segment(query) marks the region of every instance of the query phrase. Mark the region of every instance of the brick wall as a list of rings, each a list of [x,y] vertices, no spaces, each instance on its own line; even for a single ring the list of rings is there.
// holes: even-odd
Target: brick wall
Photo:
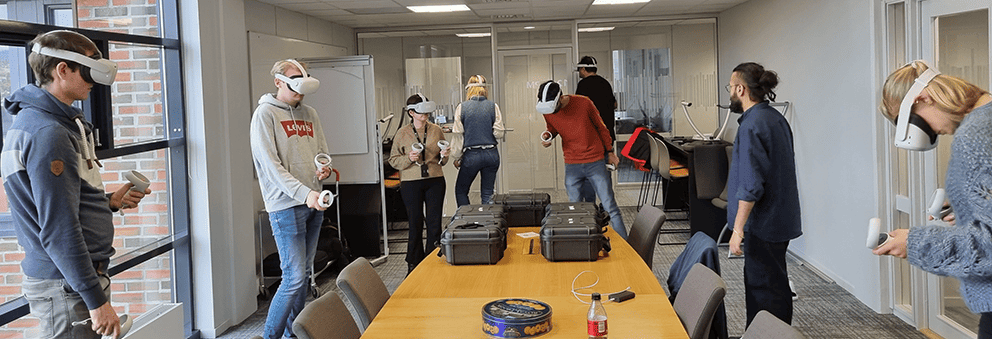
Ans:
[[[109,58],[118,63],[119,69],[113,92],[114,145],[162,139],[164,135],[164,115],[162,103],[161,61],[159,49],[139,45],[111,44]],[[114,191],[126,183],[122,173],[135,169],[150,179],[153,193],[145,197],[138,209],[126,209],[123,217],[115,213],[114,222],[116,227],[114,245],[118,256],[171,234],[168,183],[168,158],[166,149],[103,160],[103,180],[108,191]],[[155,258],[114,277],[112,284],[112,304],[119,314],[139,315],[159,303],[172,301],[171,253]],[[78,27],[82,28],[141,35],[159,36],[158,0],[77,0]],[[7,301],[21,296],[20,284],[23,277],[19,264],[24,255],[13,237],[0,239],[0,300]],[[0,328],[0,338],[19,338],[36,336],[33,329],[38,320],[28,316]],[[5,193],[0,192],[0,212],[6,211],[7,201]]]

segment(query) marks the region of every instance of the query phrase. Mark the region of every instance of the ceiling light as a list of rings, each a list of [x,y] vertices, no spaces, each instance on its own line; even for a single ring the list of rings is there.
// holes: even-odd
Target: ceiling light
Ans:
[[[490,37],[492,33],[459,33],[455,35],[458,37],[465,38]]]
[[[588,28],[580,28],[579,27],[578,32],[595,32],[610,31],[614,30],[615,27],[590,27]]]
[[[534,26],[525,26],[524,29],[527,30],[533,29],[536,27]]]
[[[646,3],[651,0],[594,0],[593,5],[616,5],[625,4]]]
[[[466,5],[462,4],[460,5],[445,5],[423,6],[407,6],[408,9],[416,13],[430,13],[447,12],[468,11],[470,10]]]

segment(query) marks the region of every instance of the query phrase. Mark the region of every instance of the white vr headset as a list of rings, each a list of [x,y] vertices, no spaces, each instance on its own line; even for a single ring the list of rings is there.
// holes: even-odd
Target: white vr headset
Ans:
[[[34,44],[32,48],[32,52],[43,55],[75,62],[83,66],[81,73],[83,79],[89,83],[97,83],[108,86],[112,85],[115,79],[118,68],[116,63],[107,59],[100,58],[96,59],[91,58],[76,52],[40,46],[40,44]]]
[[[904,97],[901,103],[898,116],[896,120],[896,128],[894,142],[896,147],[914,151],[926,151],[935,148],[937,144],[937,135],[923,118],[916,114],[911,112],[914,103],[916,99],[922,92],[930,81],[940,74],[940,73],[932,68],[928,68],[919,76]]]
[[[562,92],[560,88],[557,94],[553,100],[543,101],[547,97],[550,86],[552,87],[550,82],[545,87],[540,97],[536,106],[537,111],[542,114],[550,114],[554,113],[557,107],[559,101],[562,95]]]
[[[287,59],[287,61],[295,65],[300,71],[302,75],[291,77],[289,77],[283,74],[275,74],[276,78],[287,83],[287,84],[291,90],[297,93],[305,95],[314,93],[319,89],[320,83],[318,79],[311,77],[300,63],[293,59]]]
[[[410,104],[406,106],[406,110],[413,110],[417,113],[422,114],[426,114],[431,113],[435,111],[436,107],[435,103],[426,99],[421,93],[416,93],[422,100],[421,102],[414,104]]]

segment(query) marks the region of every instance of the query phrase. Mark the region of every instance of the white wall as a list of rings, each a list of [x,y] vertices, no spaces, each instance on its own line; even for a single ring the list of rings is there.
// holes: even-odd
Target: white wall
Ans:
[[[253,177],[248,132],[252,109],[249,89],[248,30],[256,30],[268,34],[347,47],[350,54],[355,52],[354,31],[348,28],[297,13],[281,10],[249,0],[180,0],[180,10],[183,56],[189,173],[191,238],[193,263],[194,322],[204,338],[213,338],[245,319],[256,311],[258,287],[255,271],[255,212],[261,204],[257,186]]]
[[[755,61],[779,73],[778,100],[793,102],[790,122],[794,133],[804,235],[791,243],[790,250],[830,277],[869,307],[880,311],[879,260],[864,247],[867,221],[878,212],[877,176],[880,159],[874,158],[876,105],[874,82],[872,2],[860,0],[808,1],[772,0],[752,0],[721,13],[718,19],[720,84],[726,84],[734,67],[741,62]],[[728,93],[721,91],[721,102],[729,103]]]

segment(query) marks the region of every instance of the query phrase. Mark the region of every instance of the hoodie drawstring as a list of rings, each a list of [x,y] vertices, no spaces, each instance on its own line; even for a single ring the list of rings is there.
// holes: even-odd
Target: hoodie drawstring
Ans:
[[[86,159],[89,169],[93,169],[93,161],[98,165],[96,166],[102,167],[102,165],[96,157],[95,154],[95,143],[92,134],[88,135],[87,136],[85,127],[82,121],[79,117],[75,117],[75,121],[79,129],[80,134],[83,145],[81,146],[82,150],[82,155],[84,159]]]

